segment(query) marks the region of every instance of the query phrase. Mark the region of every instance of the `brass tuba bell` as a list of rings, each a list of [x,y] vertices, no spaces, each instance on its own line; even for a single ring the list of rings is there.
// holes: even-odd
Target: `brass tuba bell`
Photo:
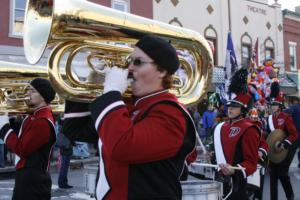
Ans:
[[[25,102],[28,97],[27,96],[26,91],[29,84],[33,79],[39,77],[44,78],[48,78],[48,75],[46,66],[35,66],[23,64],[19,64],[10,62],[0,61],[0,113],[19,114],[24,114],[30,112],[30,107],[29,109]],[[64,110],[64,101],[57,94],[55,98],[51,103],[52,110],[56,113],[62,113]]]
[[[84,61],[84,66],[88,66],[97,73],[101,75],[101,71],[95,69],[99,60],[107,66],[116,65],[123,68],[127,67],[126,57],[133,51],[132,45],[136,43],[139,38],[146,34],[152,34],[161,37],[170,41],[180,54],[181,69],[183,73],[174,76],[174,86],[170,91],[176,95],[183,104],[193,104],[206,94],[208,86],[211,82],[211,77],[213,58],[208,42],[197,32],[130,14],[122,12],[83,0],[28,0],[25,13],[24,32],[24,47],[27,60],[31,63],[36,63],[40,58],[47,47],[54,47],[49,58],[48,69],[50,80],[58,93],[66,98],[76,101],[84,102],[88,102],[94,99],[97,95],[101,95],[103,87],[100,83],[88,83],[85,78],[75,73],[73,68],[76,64],[78,60]],[[65,70],[66,74],[66,79],[60,75],[61,68]],[[126,91],[125,96],[131,96],[130,88]]]

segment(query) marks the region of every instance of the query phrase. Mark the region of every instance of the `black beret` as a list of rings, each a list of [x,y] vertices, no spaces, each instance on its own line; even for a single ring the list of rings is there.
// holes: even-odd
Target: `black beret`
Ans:
[[[170,43],[163,39],[152,35],[147,35],[143,37],[136,43],[136,46],[146,53],[149,57],[153,59],[155,63],[164,69],[170,74],[174,74],[177,70],[179,67],[179,60],[175,49]]]
[[[44,99],[46,103],[50,103],[55,97],[55,93],[56,94],[52,87],[50,83],[47,79],[39,78],[35,78],[35,79],[31,81],[30,85],[32,85],[39,93]]]

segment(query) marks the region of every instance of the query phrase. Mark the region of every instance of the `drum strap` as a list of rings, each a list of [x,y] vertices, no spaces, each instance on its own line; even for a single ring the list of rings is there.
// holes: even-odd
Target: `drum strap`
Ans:
[[[215,129],[214,134],[214,145],[216,157],[217,164],[219,164],[223,163],[223,164],[227,163],[225,158],[224,153],[222,146],[221,139],[221,129],[224,123],[223,121],[222,123],[218,124]]]
[[[272,115],[269,115],[268,120],[268,124],[271,131],[271,132],[275,130],[273,120]]]

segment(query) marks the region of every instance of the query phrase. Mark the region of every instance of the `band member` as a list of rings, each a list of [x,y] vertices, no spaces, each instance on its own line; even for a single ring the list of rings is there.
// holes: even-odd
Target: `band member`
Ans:
[[[268,124],[269,134],[273,134],[272,131],[279,129],[283,130],[286,135],[286,138],[278,143],[276,146],[278,152],[285,150],[283,149],[288,149],[288,153],[286,157],[282,162],[278,163],[273,163],[271,160],[269,164],[270,170],[270,184],[271,200],[278,200],[278,179],[279,179],[285,192],[287,199],[294,199],[294,194],[289,175],[288,174],[290,165],[293,159],[297,147],[293,145],[297,138],[297,132],[290,115],[286,113],[282,112],[282,110],[284,107],[284,99],[282,94],[280,90],[278,82],[274,82],[271,86],[270,102],[271,106],[272,115],[268,116]]]
[[[246,178],[247,176],[252,174],[256,170],[258,157],[257,155],[260,135],[260,130],[254,125],[246,120],[245,117],[248,112],[248,110],[251,106],[252,97],[248,94],[246,85],[247,83],[247,70],[243,69],[239,69],[232,78],[229,88],[229,99],[227,103],[229,120],[217,125],[214,131],[214,143],[216,160],[221,169],[220,172],[222,175],[231,177],[233,186],[229,199],[235,200],[236,199],[247,199],[246,188],[247,183]],[[244,168],[244,170],[235,170],[230,167],[237,166]]]
[[[27,92],[29,98],[26,102],[29,107],[33,109],[33,113],[27,116],[23,121],[19,134],[12,129],[9,123],[7,115],[0,116],[0,138],[3,139],[9,149],[16,154],[16,166],[15,183],[12,200],[21,200],[25,199],[36,200],[49,200],[51,197],[51,184],[52,186],[51,178],[48,172],[49,160],[52,148],[56,140],[54,121],[51,108],[48,104],[55,98],[55,93],[51,86],[49,81],[45,79],[37,78],[30,82]]]
[[[186,157],[194,150],[196,141],[196,130],[191,117],[186,110],[168,90],[172,85],[172,76],[179,66],[179,61],[175,50],[167,41],[155,36],[147,35],[137,42],[130,56],[128,71],[120,68],[114,67],[106,70],[104,85],[104,94],[91,103],[90,108],[92,120],[99,136],[100,168],[99,180],[96,189],[96,195],[98,199],[168,199],[181,199],[182,193],[179,179],[181,175]],[[122,97],[128,85],[128,76],[131,81],[132,92],[134,96],[133,101],[126,105]],[[69,131],[76,120],[74,113],[68,112],[73,109],[68,108],[64,121],[69,125]],[[82,110],[81,117],[89,113]],[[81,116],[78,112],[77,119]]]

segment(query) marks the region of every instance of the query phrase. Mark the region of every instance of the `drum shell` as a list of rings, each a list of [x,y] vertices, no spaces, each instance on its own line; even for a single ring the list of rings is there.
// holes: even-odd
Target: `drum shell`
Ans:
[[[190,180],[188,181],[183,181],[181,182],[182,192],[182,200],[197,200],[201,199],[210,200],[221,200],[222,198],[222,183],[216,181],[204,180]]]

